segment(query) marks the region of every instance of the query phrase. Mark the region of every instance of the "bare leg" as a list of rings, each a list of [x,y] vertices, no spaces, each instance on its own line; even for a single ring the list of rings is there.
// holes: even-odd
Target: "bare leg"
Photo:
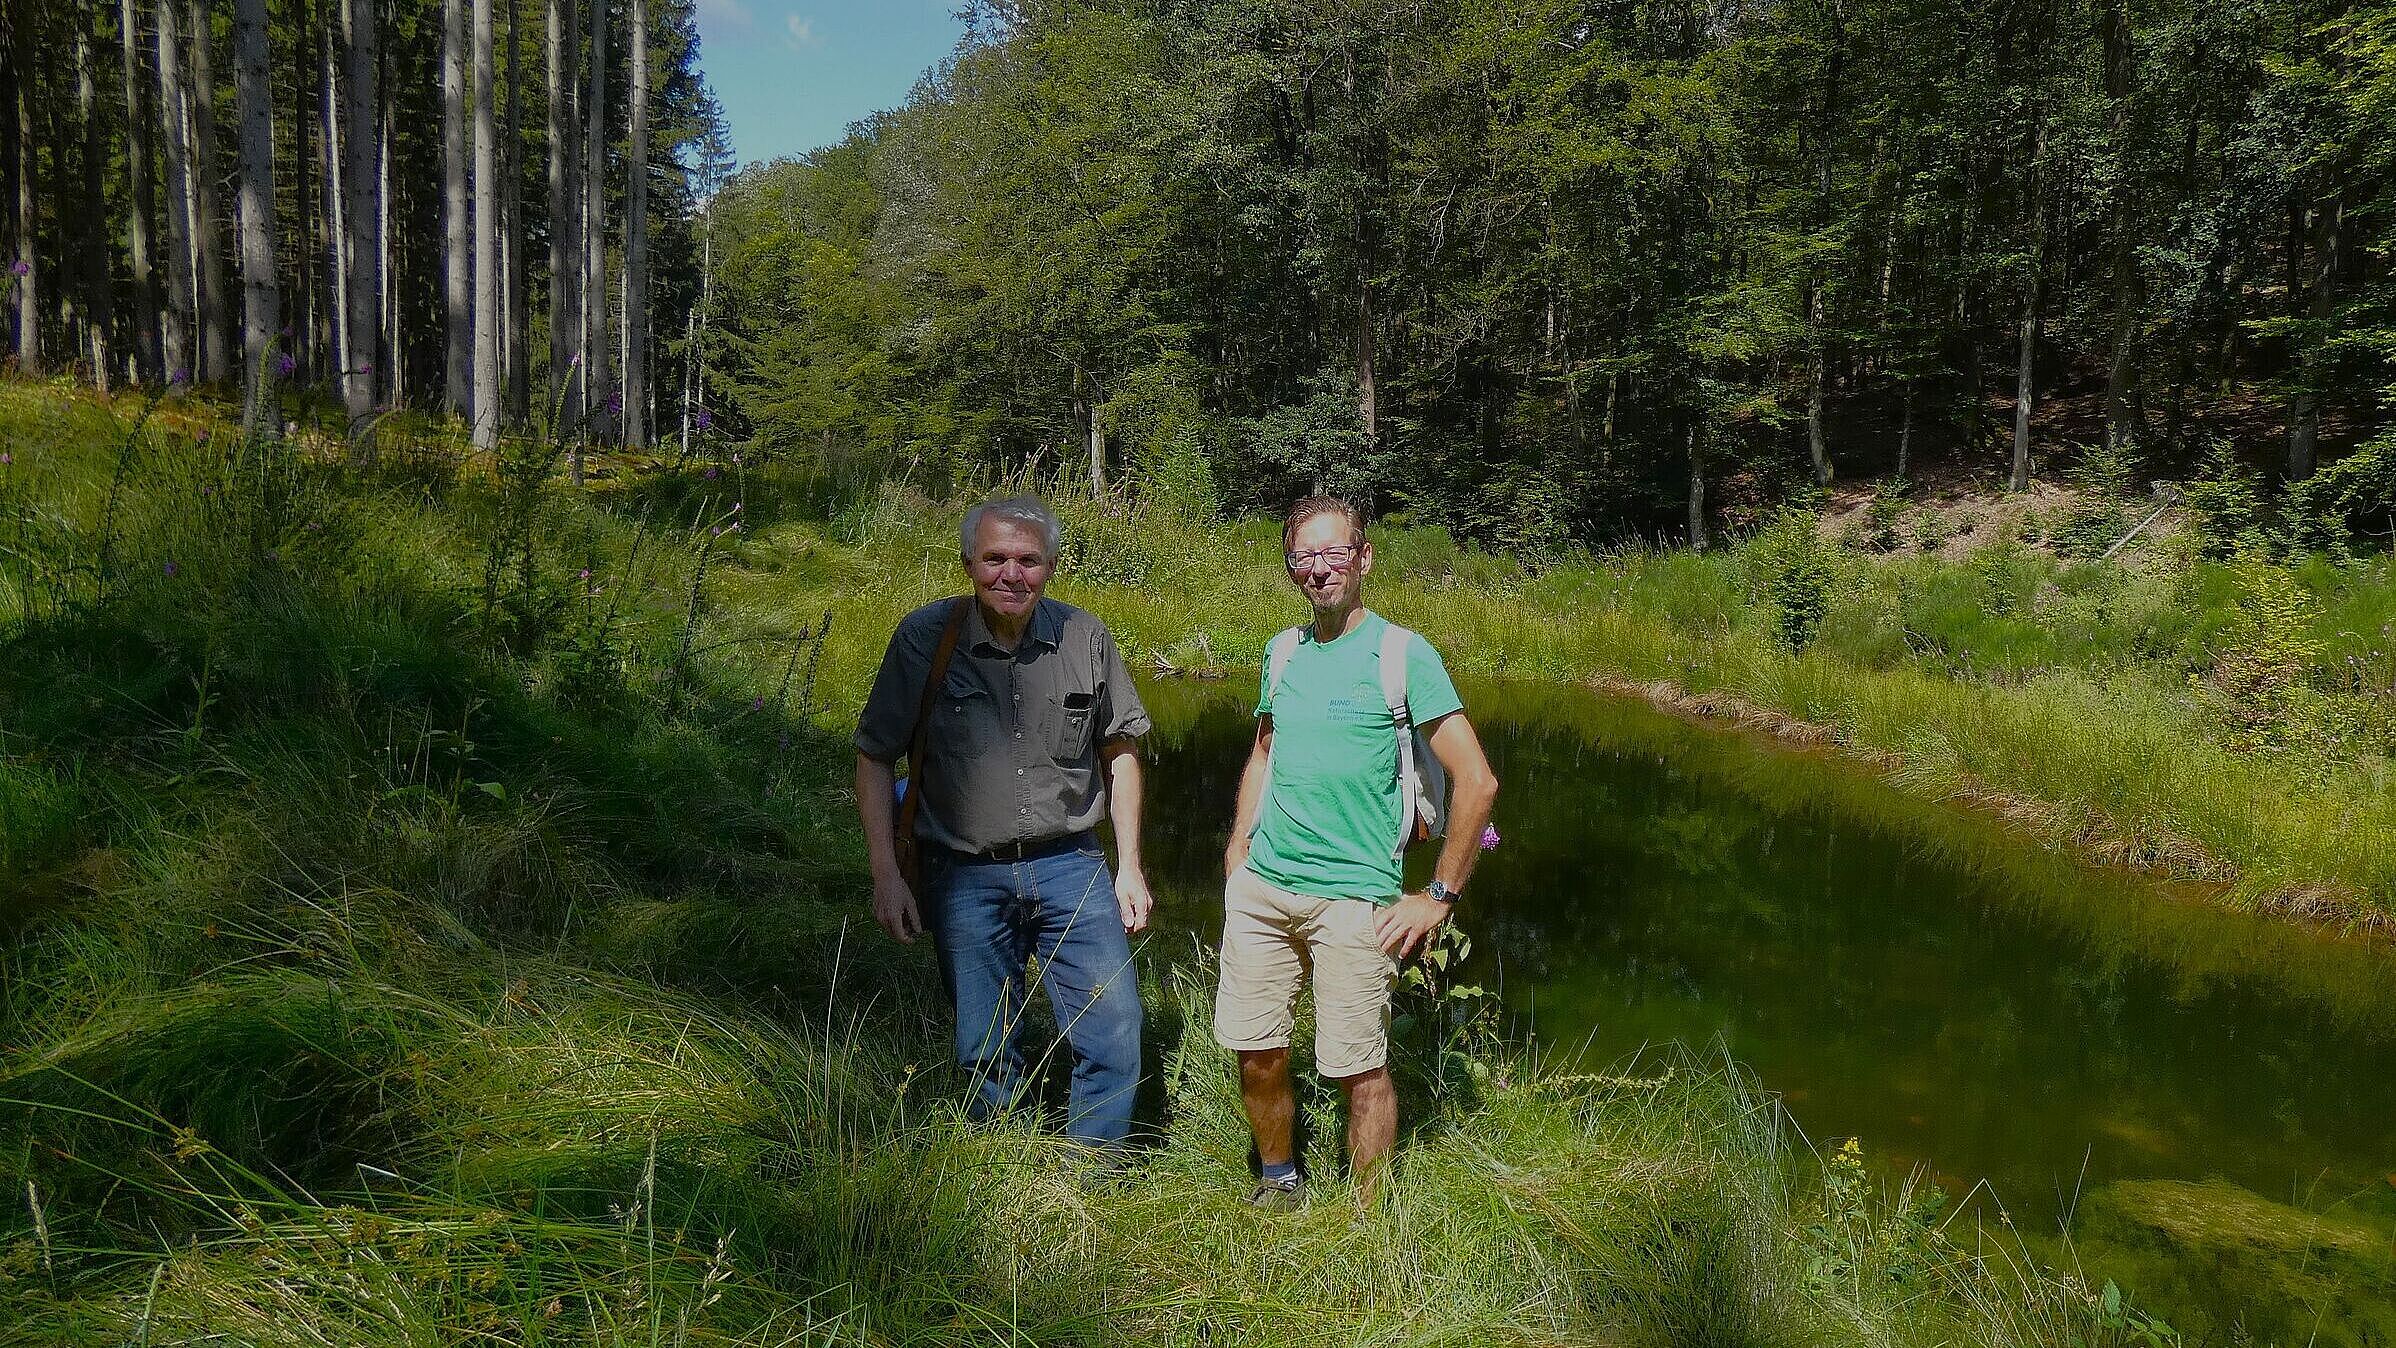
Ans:
[[[1239,1052],[1242,1098],[1260,1160],[1265,1165],[1287,1164],[1293,1159],[1294,1094],[1289,1076],[1287,1048]]]
[[[1359,1201],[1369,1203],[1375,1195],[1384,1165],[1394,1145],[1397,1117],[1397,1099],[1392,1078],[1385,1066],[1339,1080],[1348,1105],[1347,1143],[1351,1175],[1356,1179]]]

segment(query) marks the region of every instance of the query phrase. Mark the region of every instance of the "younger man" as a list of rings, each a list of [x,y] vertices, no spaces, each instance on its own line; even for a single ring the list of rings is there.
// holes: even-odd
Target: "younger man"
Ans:
[[[1301,1184],[1293,1152],[1294,1097],[1287,1067],[1295,1003],[1305,971],[1314,971],[1317,1069],[1339,1082],[1348,1104],[1348,1162],[1368,1197],[1395,1138],[1398,1103],[1386,1065],[1390,997],[1397,966],[1449,916],[1467,884],[1498,785],[1438,653],[1418,634],[1404,639],[1404,709],[1446,771],[1452,790],[1446,834],[1433,879],[1422,892],[1401,893],[1402,830],[1411,831],[1409,803],[1402,799],[1399,740],[1407,732],[1385,694],[1381,666],[1389,624],[1363,606],[1363,583],[1374,563],[1359,512],[1344,500],[1312,496],[1294,505],[1283,529],[1287,573],[1313,607],[1313,623],[1276,644],[1293,643],[1284,659],[1270,657],[1258,706],[1258,731],[1242,781],[1226,865],[1226,914],[1214,1032],[1240,1059],[1243,1100],[1263,1170],[1250,1201],[1266,1207],[1294,1204]]]

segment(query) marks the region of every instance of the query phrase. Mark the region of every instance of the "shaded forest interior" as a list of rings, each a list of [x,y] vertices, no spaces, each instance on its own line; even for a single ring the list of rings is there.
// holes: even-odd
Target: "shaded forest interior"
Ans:
[[[1933,0],[1761,5],[1500,0],[1355,8],[1273,0],[979,0],[960,48],[897,109],[862,120],[840,145],[736,171],[700,67],[692,0],[21,0],[7,12],[4,160],[16,367],[245,387],[259,425],[339,404],[363,459],[377,415],[401,407],[458,417],[483,448],[511,430],[608,444],[837,459],[873,476],[1045,468],[1112,489],[1264,508],[1305,489],[1340,491],[1504,547],[1713,538],[1847,477],[2012,487],[2060,472],[2334,482],[2298,503],[2359,534],[2396,493],[2396,455],[2378,438],[2395,342],[2386,206],[2396,112],[2396,6],[2293,0],[2223,5],[2047,0],[2000,8]]]

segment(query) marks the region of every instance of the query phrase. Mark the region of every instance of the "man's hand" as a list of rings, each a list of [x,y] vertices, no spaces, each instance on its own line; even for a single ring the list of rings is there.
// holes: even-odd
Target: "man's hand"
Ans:
[[[874,918],[879,926],[894,939],[909,944],[926,930],[914,896],[904,879],[895,872],[886,876],[877,876],[874,883],[872,905]]]
[[[1427,892],[1408,893],[1378,915],[1376,926],[1378,941],[1383,952],[1402,960],[1412,955],[1420,944],[1452,915],[1452,905],[1433,898]]]
[[[1116,872],[1114,889],[1122,922],[1127,934],[1137,935],[1146,929],[1153,906],[1153,900],[1147,881],[1137,865],[1125,865]]]

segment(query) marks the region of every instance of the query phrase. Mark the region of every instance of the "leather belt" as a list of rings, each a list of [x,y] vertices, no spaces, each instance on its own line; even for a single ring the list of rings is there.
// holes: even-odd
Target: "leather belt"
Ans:
[[[1082,830],[1055,838],[1008,843],[977,853],[953,852],[959,860],[969,862],[1015,863],[1042,858],[1073,850],[1094,849],[1098,846],[1097,834],[1091,830]]]

